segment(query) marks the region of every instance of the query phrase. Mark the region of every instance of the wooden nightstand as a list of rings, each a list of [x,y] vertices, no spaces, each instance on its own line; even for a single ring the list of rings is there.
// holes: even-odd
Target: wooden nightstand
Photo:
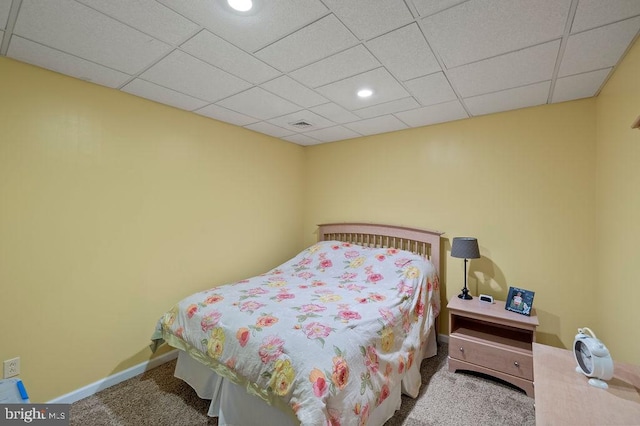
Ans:
[[[532,346],[535,341],[535,332],[539,322],[534,308],[530,317],[505,310],[505,301],[496,301],[492,304],[480,301],[477,297],[471,300],[465,300],[453,297],[447,305],[449,312],[449,371],[464,370],[479,372],[499,378],[524,390],[528,396],[534,397],[533,378],[533,363]]]

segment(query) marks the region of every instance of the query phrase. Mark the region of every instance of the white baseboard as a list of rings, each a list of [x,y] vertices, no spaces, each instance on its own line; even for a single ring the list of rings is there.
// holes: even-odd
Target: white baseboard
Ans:
[[[449,341],[449,335],[442,334],[438,334],[438,341],[440,342],[447,343],[448,345]]]
[[[148,370],[152,369],[158,366],[177,358],[178,354],[178,350],[173,350],[162,355],[129,368],[120,372],[114,374],[71,392],[46,402],[52,404],[57,403],[70,404],[95,394],[100,391],[115,385],[121,382],[141,374]]]

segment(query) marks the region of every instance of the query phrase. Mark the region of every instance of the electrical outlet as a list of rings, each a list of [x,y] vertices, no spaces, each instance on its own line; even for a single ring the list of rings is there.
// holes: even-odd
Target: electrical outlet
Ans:
[[[20,374],[20,359],[21,358],[17,357],[12,359],[6,360],[4,362],[4,379],[10,378],[16,376]]]

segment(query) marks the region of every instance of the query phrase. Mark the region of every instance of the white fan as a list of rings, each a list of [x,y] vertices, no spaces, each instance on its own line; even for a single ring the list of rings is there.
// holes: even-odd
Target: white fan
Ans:
[[[574,355],[577,363],[576,372],[582,373],[591,379],[587,381],[592,386],[604,389],[609,388],[605,380],[610,380],[613,376],[614,367],[612,359],[608,350],[604,344],[598,339],[591,329],[585,327],[578,329],[578,333],[575,337],[574,342]]]

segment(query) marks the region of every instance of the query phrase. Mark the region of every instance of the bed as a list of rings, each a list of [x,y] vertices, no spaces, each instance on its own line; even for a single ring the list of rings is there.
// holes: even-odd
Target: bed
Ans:
[[[402,393],[416,398],[421,385],[420,364],[423,359],[436,354],[436,319],[440,310],[438,271],[440,263],[440,232],[381,225],[347,223],[318,225],[318,242],[279,266],[261,275],[196,293],[180,301],[159,319],[154,337],[180,350],[174,375],[187,382],[201,398],[211,400],[208,415],[218,418],[218,425],[383,425],[400,406]]]

